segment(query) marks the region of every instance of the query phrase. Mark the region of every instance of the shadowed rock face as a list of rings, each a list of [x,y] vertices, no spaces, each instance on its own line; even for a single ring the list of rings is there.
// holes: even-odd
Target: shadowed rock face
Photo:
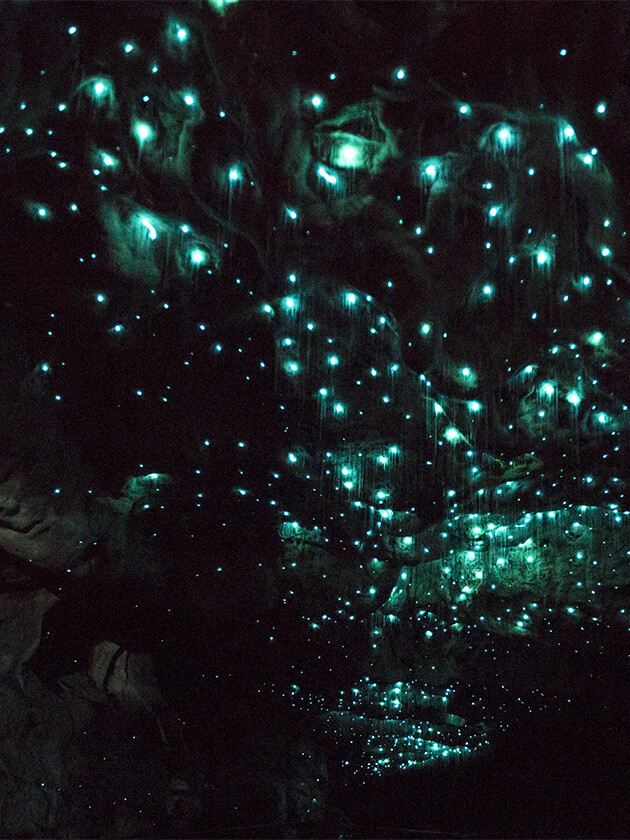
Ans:
[[[0,674],[4,675],[13,674],[23,686],[22,667],[31,657],[40,644],[42,623],[43,616],[52,604],[58,600],[56,596],[43,588],[32,592],[0,593]]]
[[[54,571],[74,570],[80,563],[80,559],[86,548],[94,539],[87,514],[83,510],[59,511],[53,495],[38,494],[29,490],[23,473],[15,470],[0,485],[0,550],[19,558]]]

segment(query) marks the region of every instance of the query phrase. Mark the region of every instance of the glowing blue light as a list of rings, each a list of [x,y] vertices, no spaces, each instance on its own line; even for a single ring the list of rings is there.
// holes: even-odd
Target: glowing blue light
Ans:
[[[575,131],[572,126],[568,125],[563,128],[563,137],[568,140],[575,139],[576,136]]]
[[[318,392],[320,396],[325,397],[328,395],[328,389],[324,388],[320,388]]]
[[[41,370],[44,372],[49,372],[50,370],[50,366],[46,363],[44,363],[43,365],[42,363]]]
[[[233,167],[229,172],[229,180],[232,181],[236,181],[240,180],[241,176],[240,172],[237,168]]]
[[[322,165],[320,165],[317,170],[318,176],[325,180],[328,184],[333,185],[337,184],[338,178],[335,174]]]
[[[289,296],[284,298],[283,302],[284,308],[290,311],[295,311],[297,308],[297,299],[293,297]]]
[[[492,296],[494,291],[494,287],[488,284],[485,284],[482,290],[484,295],[490,297],[488,296]]]
[[[333,355],[328,357],[328,364],[333,367],[338,365],[339,363],[339,358],[335,355]]]
[[[610,248],[606,247],[608,246],[603,246],[600,250],[600,252],[601,256],[605,258],[610,257],[612,253]]]
[[[503,151],[507,151],[505,150],[515,144],[516,135],[513,129],[509,126],[503,125],[496,130],[495,135],[495,145],[499,147]]]
[[[76,26],[72,26],[68,28],[68,34],[72,35],[76,33],[77,32],[77,28]]]
[[[404,80],[406,76],[406,71],[402,68],[400,68],[395,71],[395,75],[398,80]]]
[[[142,122],[136,122],[133,129],[136,136],[141,144],[147,141],[153,136],[154,132],[150,125],[146,123]]]
[[[128,43],[124,45],[124,52],[127,54],[131,53],[134,49],[134,45],[132,43]]]
[[[601,102],[597,105],[596,109],[596,113],[602,115],[606,113],[607,107],[605,102]]]
[[[157,238],[157,232],[154,226],[146,216],[142,216],[140,220],[142,225],[149,231],[149,239],[153,241]]]
[[[566,398],[569,403],[574,406],[578,406],[582,399],[579,393],[575,390],[572,390],[567,393]]]
[[[421,326],[421,331],[423,335],[427,335],[430,333],[431,329],[431,325],[428,323],[423,323]]]
[[[287,215],[288,215],[291,220],[296,220],[298,215],[296,211],[295,210],[290,208],[286,208]]]
[[[459,106],[459,113],[463,115],[467,115],[471,113],[471,109],[469,105],[465,104],[463,104]]]
[[[552,397],[555,392],[555,388],[554,384],[550,382],[546,382],[541,386],[541,390],[544,395],[548,397]]]
[[[316,94],[311,97],[311,103],[315,109],[319,109],[324,105],[324,99],[320,94]]]
[[[334,410],[336,414],[343,414],[345,411],[345,407],[340,403],[336,403],[334,407]]]
[[[491,218],[495,218],[498,214],[500,208],[496,206],[492,206],[489,211],[489,215]]]
[[[482,404],[477,401],[469,401],[468,406],[469,410],[473,412],[479,412],[482,408]]]
[[[179,27],[176,34],[179,41],[182,42],[186,41],[188,37],[188,33],[186,29],[182,27]]]
[[[289,462],[293,464],[297,463],[298,459],[296,455],[293,453],[289,453],[287,457],[288,457]]]
[[[198,248],[194,248],[190,253],[190,258],[192,263],[196,265],[200,265],[205,263],[207,256],[205,252]]]
[[[349,292],[351,293],[346,293],[345,298],[346,302],[348,305],[352,305],[356,304],[358,299],[356,294]]]
[[[543,265],[547,264],[551,262],[551,256],[545,249],[539,248],[536,256],[538,265]]]
[[[197,99],[195,95],[191,93],[186,93],[183,98],[186,105],[191,106],[195,105],[197,101]]]
[[[96,300],[98,303],[102,303],[106,302],[106,298],[104,294],[100,293],[96,295]]]

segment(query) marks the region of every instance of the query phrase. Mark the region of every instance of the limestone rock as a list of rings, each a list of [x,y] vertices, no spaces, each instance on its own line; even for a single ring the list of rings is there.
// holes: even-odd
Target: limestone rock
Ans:
[[[150,655],[128,652],[112,641],[103,641],[93,648],[89,671],[89,675],[97,686],[109,694],[114,695],[123,703],[131,706],[153,708],[162,704],[163,700],[154,674],[153,663]]]
[[[18,471],[13,471],[0,484],[0,548],[12,555],[52,569],[65,570],[76,566],[85,546],[93,540],[86,512],[79,510],[60,511],[55,508],[55,497],[29,490],[24,476]]]
[[[22,685],[22,667],[30,658],[39,646],[41,635],[42,619],[49,607],[59,599],[44,588],[34,591],[19,593],[0,593],[0,674],[14,674]]]

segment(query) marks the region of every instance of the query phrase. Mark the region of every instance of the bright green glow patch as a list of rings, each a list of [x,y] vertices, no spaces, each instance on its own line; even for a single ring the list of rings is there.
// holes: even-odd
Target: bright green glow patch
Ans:
[[[344,414],[346,409],[344,405],[340,403],[336,403],[334,406],[334,410],[335,414],[340,415]]]
[[[596,107],[596,112],[598,115],[602,115],[606,113],[607,107],[606,103],[604,102],[600,102]]]
[[[572,390],[567,393],[566,398],[568,402],[574,406],[578,406],[582,399],[579,393],[575,390]]]
[[[596,331],[587,338],[587,342],[593,346],[599,346],[604,339],[604,334],[599,331]]]
[[[182,93],[183,100],[186,105],[190,107],[197,105],[198,101],[197,95],[194,92],[189,91]]]
[[[463,438],[462,434],[460,433],[458,429],[450,425],[445,431],[444,436],[449,443],[456,443],[462,440]]]
[[[317,110],[321,109],[325,105],[325,101],[323,96],[319,94],[315,94],[311,97],[310,102],[313,108]]]
[[[113,171],[117,169],[120,163],[118,159],[112,155],[102,150],[99,150],[100,161],[100,165]]]
[[[334,355],[328,357],[328,363],[331,367],[335,367],[339,364],[339,360],[338,356]]]
[[[291,296],[288,296],[283,299],[283,305],[286,310],[290,312],[296,312],[298,307],[298,302],[296,298]]]
[[[471,113],[471,107],[467,104],[464,103],[459,106],[459,113],[463,115],[470,115]]]
[[[208,0],[209,5],[219,14],[224,14],[227,7],[236,3],[239,0]]]
[[[284,366],[286,372],[290,375],[294,375],[299,373],[300,368],[298,363],[294,361],[287,361]]]
[[[147,216],[141,216],[140,221],[141,225],[148,231],[149,239],[153,242],[157,237],[157,233],[156,229]]]
[[[320,165],[317,170],[317,175],[321,178],[327,183],[332,186],[337,184],[339,179],[336,174],[322,165]]]
[[[113,98],[113,84],[110,79],[103,77],[94,77],[87,81],[91,83],[89,89],[94,100],[99,103],[108,98]]]
[[[133,125],[133,132],[139,143],[141,145],[153,138],[154,134],[154,129],[148,124],[137,120]]]
[[[399,81],[403,81],[406,77],[406,72],[404,68],[399,68],[394,72],[395,78]]]
[[[601,257],[608,258],[612,256],[612,252],[610,248],[606,246],[602,246],[600,250]]]
[[[506,124],[503,124],[496,128],[493,139],[495,149],[505,152],[506,151],[514,146],[517,140],[517,133],[512,127]]]
[[[431,332],[431,325],[428,323],[423,323],[421,326],[421,333],[426,336],[427,335]]]
[[[298,215],[296,210],[286,207],[286,212],[289,218],[294,221],[296,220]]]
[[[346,142],[333,149],[331,156],[331,164],[340,168],[345,168],[349,169],[358,168],[364,165],[364,156],[359,146],[353,143]]]
[[[357,303],[358,299],[357,295],[354,293],[350,292],[345,294],[345,301],[349,306],[353,306]]]
[[[553,397],[555,393],[555,385],[551,382],[546,382],[541,385],[541,394],[547,397]]]
[[[577,157],[584,165],[590,168],[593,164],[593,158],[592,154],[586,153],[578,153]]]
[[[190,258],[191,262],[195,265],[201,265],[205,263],[207,259],[207,254],[202,250],[198,248],[193,248],[190,253]]]
[[[468,402],[468,408],[471,412],[475,412],[475,413],[479,412],[482,408],[482,404],[479,402],[475,400]]]
[[[536,253],[536,260],[538,265],[541,266],[550,264],[551,260],[551,254],[543,248],[539,248]]]

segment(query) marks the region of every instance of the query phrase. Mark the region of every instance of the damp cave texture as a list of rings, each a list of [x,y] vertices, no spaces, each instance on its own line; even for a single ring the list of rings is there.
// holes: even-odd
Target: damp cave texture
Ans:
[[[0,354],[0,835],[8,837],[627,837],[630,644],[630,169],[630,7],[624,3],[315,2],[23,2],[3,2],[0,12]]]

